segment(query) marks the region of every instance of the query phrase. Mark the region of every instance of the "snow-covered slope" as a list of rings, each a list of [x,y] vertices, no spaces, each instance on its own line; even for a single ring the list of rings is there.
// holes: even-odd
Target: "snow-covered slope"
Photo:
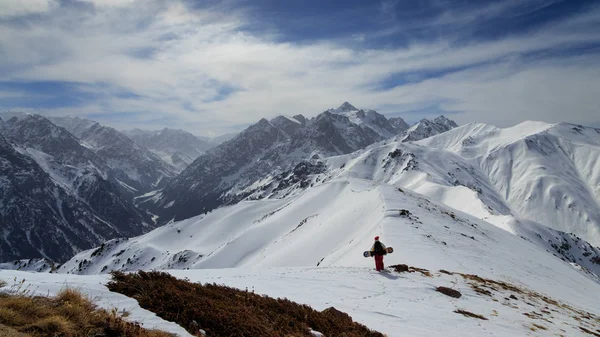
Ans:
[[[416,124],[404,131],[396,137],[396,140],[405,142],[412,141],[416,141],[428,138],[437,134],[443,133],[454,128],[458,126],[455,122],[449,119],[442,115],[436,118],[432,121],[427,119],[423,119]]]
[[[411,192],[399,190],[391,185],[350,178],[323,183],[287,198],[244,202],[215,210],[205,215],[166,225],[140,237],[124,240],[113,240],[96,249],[83,252],[60,267],[59,272],[92,274],[114,270],[206,268],[296,266],[368,266],[368,262],[359,253],[369,247],[373,236],[380,235],[409,262],[428,268],[435,268],[442,261],[450,268],[467,272],[476,272],[488,276],[508,275],[488,272],[485,261],[490,262],[520,265],[519,257],[531,255],[533,260],[561,267],[561,271],[575,268],[533,244],[487,222],[430,201]],[[479,259],[483,264],[478,268],[464,267],[473,265],[471,259]],[[412,215],[397,217],[399,208],[408,210]],[[500,259],[494,251],[508,249]],[[418,247],[427,252],[420,256]]]
[[[147,198],[139,198],[140,205],[159,217],[159,222],[163,224],[174,219],[181,220],[197,215],[225,204],[234,203],[247,196],[247,189],[252,187],[292,169],[303,161],[350,153],[363,148],[394,134],[393,128],[384,116],[370,110],[358,110],[346,102],[339,108],[326,111],[309,120],[300,114],[292,117],[279,116],[271,120],[262,119],[242,132],[236,137],[208,151],[202,155],[160,191]]]
[[[84,142],[95,154],[101,158],[116,172],[117,178],[133,190],[134,194],[142,194],[165,184],[166,180],[176,175],[177,170],[148,149],[135,143],[122,133],[112,128],[100,125],[99,123],[76,117],[59,117],[50,119],[56,124],[64,128]]]
[[[318,311],[333,307],[350,315],[354,320],[391,337],[427,337],[441,335],[455,337],[468,337],[492,336],[503,337],[526,336],[591,336],[583,331],[581,327],[593,332],[599,329],[597,304],[598,298],[597,284],[591,284],[575,275],[574,279],[567,279],[560,275],[558,280],[572,282],[572,290],[560,285],[550,287],[546,293],[535,293],[522,289],[480,283],[457,274],[450,275],[431,270],[432,278],[418,272],[398,274],[378,273],[367,267],[296,267],[292,268],[241,268],[202,270],[172,270],[166,271],[176,277],[194,282],[225,285],[277,298],[283,298],[309,305]],[[179,326],[161,319],[153,313],[141,308],[136,300],[108,290],[105,285],[110,279],[109,275],[69,275],[0,271],[0,278],[9,282],[14,279],[25,280],[25,287],[42,296],[55,294],[66,286],[77,289],[98,300],[100,306],[109,310],[126,311],[130,314],[126,319],[138,321],[146,328],[159,328],[183,337],[191,336]],[[529,273],[514,269],[510,282],[517,282],[522,275],[532,280],[544,273],[552,273],[531,268]],[[459,290],[462,294],[462,298],[454,299],[435,291],[439,285]],[[486,320],[481,320],[456,314],[459,309],[485,316]],[[386,257],[390,264],[403,260],[402,256],[395,253]],[[556,298],[567,298],[566,303]]]
[[[487,174],[471,161],[451,152],[422,146],[416,144],[391,142],[386,144],[377,144],[364,151],[359,151],[350,155],[328,158],[326,164],[329,169],[321,176],[330,177],[346,177],[366,179],[391,184],[416,191],[433,200],[444,203],[452,207],[480,218],[536,244],[568,261],[582,266],[600,275],[600,250],[578,237],[563,231],[550,229],[542,222],[534,222],[524,217],[508,203],[498,191]]]
[[[180,171],[184,169],[200,155],[210,148],[217,145],[203,140],[186,131],[166,128],[160,130],[152,130],[154,131],[135,129],[122,132],[136,143],[150,150]]]
[[[501,129],[481,124],[469,124],[420,142],[421,145],[450,151],[470,161],[486,175],[491,185],[510,208],[515,215],[561,231],[573,233],[595,245],[600,245],[600,130],[571,124],[549,124],[538,122],[526,122],[510,128]]]
[[[577,236],[546,227],[541,224],[522,218],[498,192],[486,173],[470,160],[448,151],[421,146],[416,144],[384,141],[370,146],[366,149],[346,155],[302,162],[292,169],[264,179],[246,188],[242,194],[249,200],[259,200],[265,198],[278,198],[299,193],[306,188],[322,181],[337,177],[357,178],[392,184],[422,193],[432,200],[440,202],[489,222],[535,244],[567,261],[577,264],[600,275],[600,249],[591,245]]]
[[[395,336],[394,328],[404,324],[413,327],[415,335],[428,335],[433,330],[417,331],[424,325],[405,321],[406,315],[424,322],[431,319],[429,312],[441,304],[449,314],[448,299],[433,292],[434,285],[456,287],[468,295],[460,302],[451,302],[490,317],[495,309],[501,318],[486,329],[491,329],[501,335],[519,335],[530,328],[520,323],[529,321],[522,313],[537,309],[537,301],[528,299],[506,302],[510,292],[501,295],[496,301],[469,290],[462,277],[437,275],[433,278],[410,276],[378,275],[372,271],[373,261],[362,256],[362,252],[370,247],[375,235],[379,235],[386,245],[394,247],[395,252],[384,259],[387,264],[404,263],[436,272],[441,269],[505,281],[528,288],[592,313],[598,313],[600,297],[600,284],[595,276],[555,257],[536,245],[480,219],[428,200],[422,196],[393,186],[360,179],[334,179],[287,198],[273,200],[247,201],[215,210],[209,214],[167,225],[141,237],[109,242],[98,248],[81,253],[60,268],[59,273],[104,274],[111,270],[164,269],[194,269],[242,267],[223,271],[171,271],[176,275],[204,282],[211,279],[241,287],[257,286],[259,292],[288,297],[298,295],[292,284],[315,291],[314,284],[323,287],[316,296],[296,299],[319,307],[328,303],[334,303],[371,327]],[[573,319],[561,313],[557,324],[546,324],[555,332]],[[387,319],[373,314],[377,303]],[[464,327],[455,329],[452,335],[467,331]],[[375,294],[382,297],[375,301],[368,300]],[[284,269],[266,270],[269,267],[291,267]],[[259,286],[260,282],[270,285],[269,289]]]
[[[54,261],[43,258],[33,258],[31,259],[27,259],[15,260],[11,262],[4,262],[0,263],[0,270],[15,270],[33,272],[41,272],[39,273],[53,272],[58,265]]]

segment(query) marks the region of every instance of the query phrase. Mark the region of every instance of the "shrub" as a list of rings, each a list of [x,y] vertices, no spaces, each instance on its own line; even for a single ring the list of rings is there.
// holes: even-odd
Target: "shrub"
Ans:
[[[197,333],[199,329],[205,330],[207,335],[212,337],[225,336],[311,336],[310,328],[320,332],[327,336],[370,336],[384,337],[381,333],[370,330],[364,326],[353,322],[349,315],[332,308],[319,312],[306,305],[297,304],[287,299],[275,299],[220,285],[192,283],[185,280],[180,280],[164,272],[140,272],[133,273],[112,272],[112,281],[107,285],[110,290],[135,298],[142,307],[155,313],[164,319],[176,322],[193,334]]]

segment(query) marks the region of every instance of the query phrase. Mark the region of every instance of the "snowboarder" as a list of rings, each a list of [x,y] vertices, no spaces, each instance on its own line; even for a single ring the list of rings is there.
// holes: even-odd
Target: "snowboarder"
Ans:
[[[375,241],[370,251],[374,257],[377,271],[381,271],[385,269],[384,268],[383,258],[386,253],[386,247],[383,243],[379,241],[379,235],[374,238]]]

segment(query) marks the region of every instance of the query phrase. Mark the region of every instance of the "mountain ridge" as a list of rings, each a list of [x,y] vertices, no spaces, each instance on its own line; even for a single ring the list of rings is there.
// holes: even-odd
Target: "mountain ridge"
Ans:
[[[263,118],[243,131],[236,137],[208,151],[197,159],[160,191],[147,198],[139,198],[139,205],[154,214],[159,215],[159,222],[163,224],[172,220],[181,220],[239,200],[235,193],[264,180],[290,170],[303,161],[350,153],[366,147],[376,142],[385,140],[394,135],[394,129],[384,116],[372,110],[357,109],[346,102],[336,109],[329,109],[310,119],[298,114],[293,117],[278,116],[270,120]],[[201,209],[192,205],[202,205]]]

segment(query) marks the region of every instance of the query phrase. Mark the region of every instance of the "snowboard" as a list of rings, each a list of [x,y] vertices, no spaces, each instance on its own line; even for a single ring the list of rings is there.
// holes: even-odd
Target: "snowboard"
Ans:
[[[364,257],[371,257],[373,256],[371,251],[365,251],[363,254]],[[388,254],[393,253],[393,249],[392,247],[387,247],[385,250],[387,255]]]

